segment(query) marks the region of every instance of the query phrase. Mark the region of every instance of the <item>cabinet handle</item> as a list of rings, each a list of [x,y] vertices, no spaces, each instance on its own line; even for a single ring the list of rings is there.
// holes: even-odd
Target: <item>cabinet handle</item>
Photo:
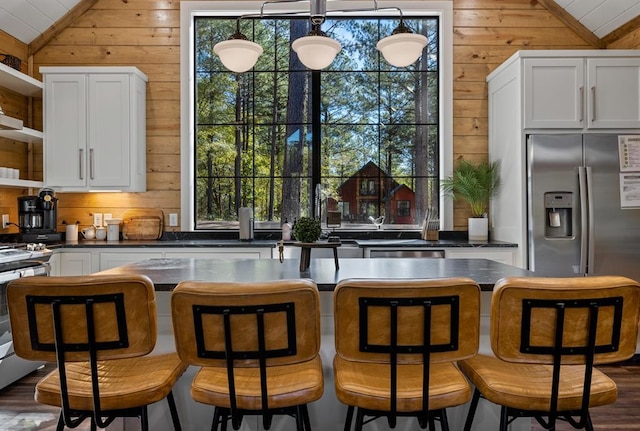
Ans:
[[[582,122],[583,122],[584,118],[584,87],[581,86],[579,89],[580,97],[580,102],[579,117],[579,121]]]
[[[79,179],[82,180],[84,179],[83,168],[83,149],[79,149]]]
[[[90,154],[90,179],[93,180],[94,178],[94,149],[92,148],[89,150]]]
[[[592,122],[596,120],[596,89],[594,85],[592,88],[591,86],[592,100],[592,118],[591,120]]]

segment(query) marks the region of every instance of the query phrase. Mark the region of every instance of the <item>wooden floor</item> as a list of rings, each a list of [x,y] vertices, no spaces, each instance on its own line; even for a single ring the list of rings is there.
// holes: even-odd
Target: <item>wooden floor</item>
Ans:
[[[53,407],[40,405],[33,400],[33,389],[36,382],[52,368],[48,365],[42,369],[34,372],[10,386],[0,391],[0,431],[54,431],[56,427],[57,417],[59,410]],[[640,430],[640,359],[611,366],[603,366],[598,368],[615,380],[618,386],[619,396],[618,401],[612,405],[594,408],[591,413],[595,431],[606,431]],[[567,424],[561,422],[556,429],[560,431],[573,429]],[[534,421],[532,425],[532,431],[540,431],[544,429]],[[75,429],[83,431],[90,429],[87,423]],[[334,431],[332,430],[313,430],[317,431]]]

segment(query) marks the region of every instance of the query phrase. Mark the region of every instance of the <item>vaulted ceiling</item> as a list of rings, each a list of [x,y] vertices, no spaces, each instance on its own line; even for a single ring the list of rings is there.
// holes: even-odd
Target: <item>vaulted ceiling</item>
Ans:
[[[640,26],[640,0],[538,0],[539,3],[546,7],[579,34],[595,46],[602,46],[613,34],[617,38],[624,36],[621,32],[631,31]],[[1,0],[0,5],[0,29],[26,44],[30,43],[50,28],[63,17],[73,12],[74,7],[79,7],[92,0]]]

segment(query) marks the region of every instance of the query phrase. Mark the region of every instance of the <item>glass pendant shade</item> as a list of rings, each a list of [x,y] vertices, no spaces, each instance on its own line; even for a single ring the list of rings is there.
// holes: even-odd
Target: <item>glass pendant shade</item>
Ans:
[[[297,54],[301,62],[310,69],[315,70],[320,70],[329,66],[341,49],[341,44],[333,39],[326,36],[311,35],[294,40],[292,44],[292,48]]]
[[[230,39],[216,44],[213,49],[215,54],[219,56],[221,61],[226,68],[237,73],[243,73],[253,68],[264,49],[258,44],[249,40],[237,39]]]
[[[405,67],[415,62],[420,56],[427,43],[427,38],[423,35],[411,33],[398,33],[381,39],[376,46],[388,63],[396,67]]]

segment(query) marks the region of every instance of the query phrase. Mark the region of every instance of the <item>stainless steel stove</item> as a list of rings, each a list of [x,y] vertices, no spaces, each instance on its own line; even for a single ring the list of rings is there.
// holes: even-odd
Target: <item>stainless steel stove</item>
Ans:
[[[23,360],[15,355],[13,348],[6,296],[6,290],[10,281],[20,278],[35,276],[48,276],[50,271],[48,262],[53,252],[42,244],[26,243],[0,243],[0,389],[10,384],[39,367],[41,363]]]

